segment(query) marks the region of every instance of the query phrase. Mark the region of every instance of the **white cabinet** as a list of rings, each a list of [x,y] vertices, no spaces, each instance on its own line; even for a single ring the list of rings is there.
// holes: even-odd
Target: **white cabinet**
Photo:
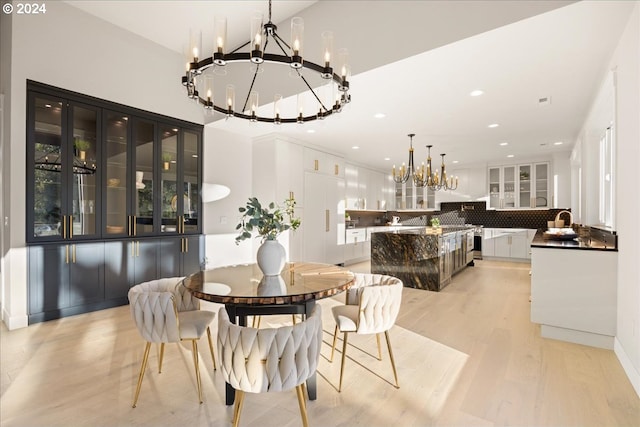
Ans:
[[[522,260],[526,259],[530,259],[531,242],[537,230],[498,228],[486,228],[483,230],[482,257],[492,257],[518,259]]]
[[[387,204],[386,199],[388,191],[385,187],[386,183],[385,175],[381,172],[357,166],[346,162],[344,166],[344,171],[346,191],[346,209],[351,210],[387,210]]]
[[[536,208],[546,208],[551,207],[549,185],[549,162],[535,163],[516,165],[489,167],[489,208],[504,209],[521,208],[525,209]]]
[[[304,161],[304,170],[306,171],[343,178],[344,176],[344,160],[340,157],[313,149],[304,146],[303,163]]]
[[[314,172],[305,172],[304,183],[304,215],[302,221],[304,232],[304,260],[310,262],[320,262],[332,264],[344,264],[345,224],[345,190],[344,179],[339,178]]]
[[[370,241],[367,240],[367,230],[364,228],[355,228],[353,229],[347,229],[345,235],[346,235],[345,248],[345,265],[354,263],[364,261],[370,258]]]
[[[414,209],[426,210],[435,209],[435,192],[425,187],[415,187],[411,178],[406,183],[400,184],[395,182],[395,210]]]

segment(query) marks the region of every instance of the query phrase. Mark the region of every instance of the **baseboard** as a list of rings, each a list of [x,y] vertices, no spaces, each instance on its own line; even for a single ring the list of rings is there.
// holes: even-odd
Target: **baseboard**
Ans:
[[[614,349],[614,337],[610,336],[558,327],[543,324],[541,327],[541,336],[545,338],[550,338],[568,342],[612,350]]]
[[[639,398],[640,396],[640,373],[636,367],[635,367],[622,346],[617,337],[614,340],[614,351],[632,385]]]
[[[8,312],[3,309],[2,312],[2,320],[7,328],[8,330],[12,330],[22,328],[28,327],[28,316],[24,315],[25,316],[10,316]]]

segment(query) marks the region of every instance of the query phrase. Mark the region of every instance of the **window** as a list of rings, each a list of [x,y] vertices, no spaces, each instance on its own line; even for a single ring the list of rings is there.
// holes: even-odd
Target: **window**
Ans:
[[[600,140],[599,171],[599,222],[606,226],[613,227],[613,216],[614,206],[613,189],[614,181],[613,176],[614,144],[614,131],[613,126],[608,126]]]

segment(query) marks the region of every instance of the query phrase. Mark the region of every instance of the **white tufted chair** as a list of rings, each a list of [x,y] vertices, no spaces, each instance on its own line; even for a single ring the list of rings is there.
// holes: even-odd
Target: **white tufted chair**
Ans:
[[[135,324],[142,337],[147,341],[132,407],[136,406],[148,360],[151,343],[160,343],[159,372],[161,372],[165,343],[178,342],[191,339],[193,358],[196,374],[199,401],[202,403],[201,379],[199,370],[197,342],[206,331],[215,368],[215,360],[213,350],[213,345],[209,326],[215,317],[215,313],[207,310],[199,310],[199,304],[180,283],[181,278],[167,278],[141,283],[131,288],[128,294],[130,309]]]
[[[225,379],[236,391],[234,411],[232,423],[234,427],[238,426],[245,393],[259,393],[281,391],[296,389],[303,425],[307,427],[308,423],[305,396],[305,381],[317,370],[322,340],[322,330],[321,307],[316,305],[310,316],[305,320],[294,325],[260,329],[239,326],[231,323],[225,308],[220,309],[218,317],[218,347],[221,369]]]
[[[347,290],[346,305],[333,307],[332,311],[336,324],[334,334],[330,361],[333,361],[338,331],[343,332],[343,347],[339,386],[337,391],[341,391],[348,338],[348,333],[353,332],[359,334],[376,334],[378,350],[378,360],[382,359],[380,344],[380,334],[384,331],[396,385],[399,389],[397,374],[389,337],[389,331],[395,323],[400,308],[403,284],[400,279],[390,276],[375,274],[354,273],[354,284]]]

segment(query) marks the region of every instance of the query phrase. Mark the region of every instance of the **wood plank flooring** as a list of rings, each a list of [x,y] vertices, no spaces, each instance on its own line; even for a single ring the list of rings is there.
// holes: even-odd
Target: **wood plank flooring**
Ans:
[[[375,337],[351,336],[342,394],[337,392],[340,352],[330,364],[328,360],[333,327],[330,306],[342,302],[342,296],[323,301],[324,344],[318,372],[318,400],[308,403],[310,426],[488,426],[503,425],[526,426],[640,426],[640,402],[612,351],[540,338],[539,326],[529,322],[530,265],[484,260],[454,276],[453,282],[440,293],[404,288],[401,314],[390,334],[399,375],[400,389],[395,389],[388,354],[383,346],[383,361],[376,360]],[[200,356],[205,403],[198,404],[190,351],[187,345],[167,346],[162,374],[157,374],[157,353],[152,350],[137,409],[130,406],[145,345],[132,323],[128,307],[120,307],[39,324],[15,331],[0,328],[0,426],[230,426],[232,408],[225,406],[222,374],[213,371],[205,339],[200,343]],[[240,426],[301,426],[295,391],[246,397]],[[368,272],[368,262],[349,267],[355,271]],[[265,322],[274,324],[288,319],[272,317]],[[203,304],[203,308],[217,311],[217,304]]]

